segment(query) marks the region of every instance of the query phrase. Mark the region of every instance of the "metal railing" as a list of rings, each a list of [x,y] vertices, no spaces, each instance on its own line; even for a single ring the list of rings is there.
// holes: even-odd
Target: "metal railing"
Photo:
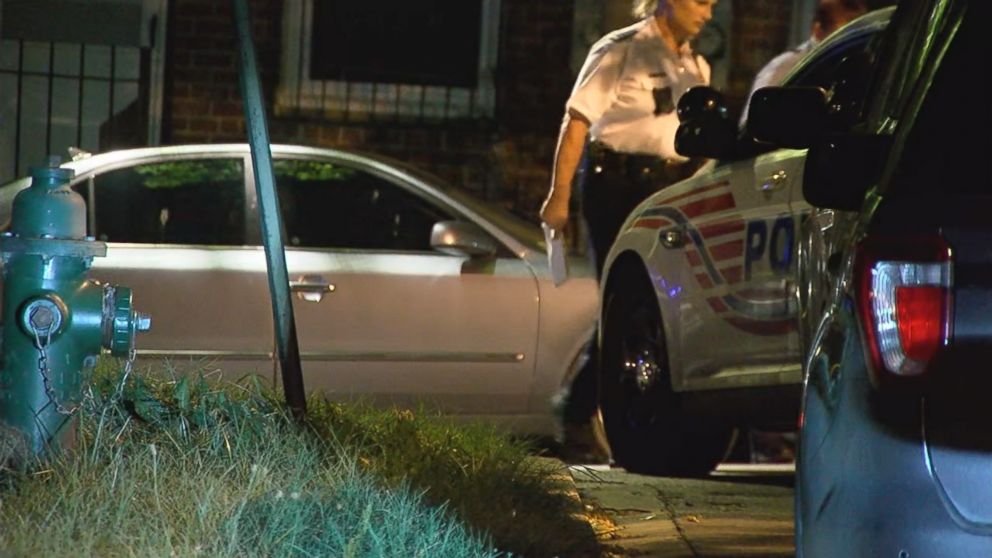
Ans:
[[[95,152],[111,143],[143,143],[147,137],[148,49],[142,48],[31,41],[20,39],[5,39],[0,42],[0,171],[0,183],[25,173],[27,166],[37,163],[50,153],[66,153],[66,148],[73,147]]]

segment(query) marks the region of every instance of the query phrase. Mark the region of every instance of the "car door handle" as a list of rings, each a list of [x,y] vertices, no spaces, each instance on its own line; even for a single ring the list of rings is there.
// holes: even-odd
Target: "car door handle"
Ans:
[[[788,177],[787,173],[783,170],[778,170],[769,176],[758,185],[758,190],[764,192],[770,192],[779,189],[786,181]]]
[[[289,284],[291,291],[297,293],[297,298],[310,302],[320,302],[325,294],[334,292],[336,289],[335,285],[330,283],[325,279],[319,275],[303,275],[298,280],[292,281]]]

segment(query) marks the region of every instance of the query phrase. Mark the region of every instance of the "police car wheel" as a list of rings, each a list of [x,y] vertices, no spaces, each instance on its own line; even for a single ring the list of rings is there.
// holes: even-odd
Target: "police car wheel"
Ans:
[[[686,416],[682,411],[682,397],[671,389],[668,358],[661,317],[651,287],[643,280],[616,288],[608,295],[604,319],[604,331],[601,374],[601,406],[605,428],[615,462],[629,471],[643,474],[696,476],[708,473],[720,460],[728,446],[731,430],[721,426],[704,426]]]

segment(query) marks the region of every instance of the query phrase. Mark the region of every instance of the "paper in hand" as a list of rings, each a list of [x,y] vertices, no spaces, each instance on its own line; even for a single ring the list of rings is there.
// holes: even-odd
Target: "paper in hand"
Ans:
[[[543,230],[547,249],[548,262],[549,268],[554,285],[558,286],[564,282],[567,278],[567,268],[565,255],[565,249],[561,232],[553,228],[549,227],[545,222],[541,224]]]

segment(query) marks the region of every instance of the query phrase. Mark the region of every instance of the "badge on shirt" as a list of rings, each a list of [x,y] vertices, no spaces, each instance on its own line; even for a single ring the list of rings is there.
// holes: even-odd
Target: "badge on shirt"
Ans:
[[[663,88],[656,88],[652,89],[652,92],[655,104],[654,115],[658,116],[659,115],[670,113],[675,109],[673,99],[671,87],[667,87]]]

